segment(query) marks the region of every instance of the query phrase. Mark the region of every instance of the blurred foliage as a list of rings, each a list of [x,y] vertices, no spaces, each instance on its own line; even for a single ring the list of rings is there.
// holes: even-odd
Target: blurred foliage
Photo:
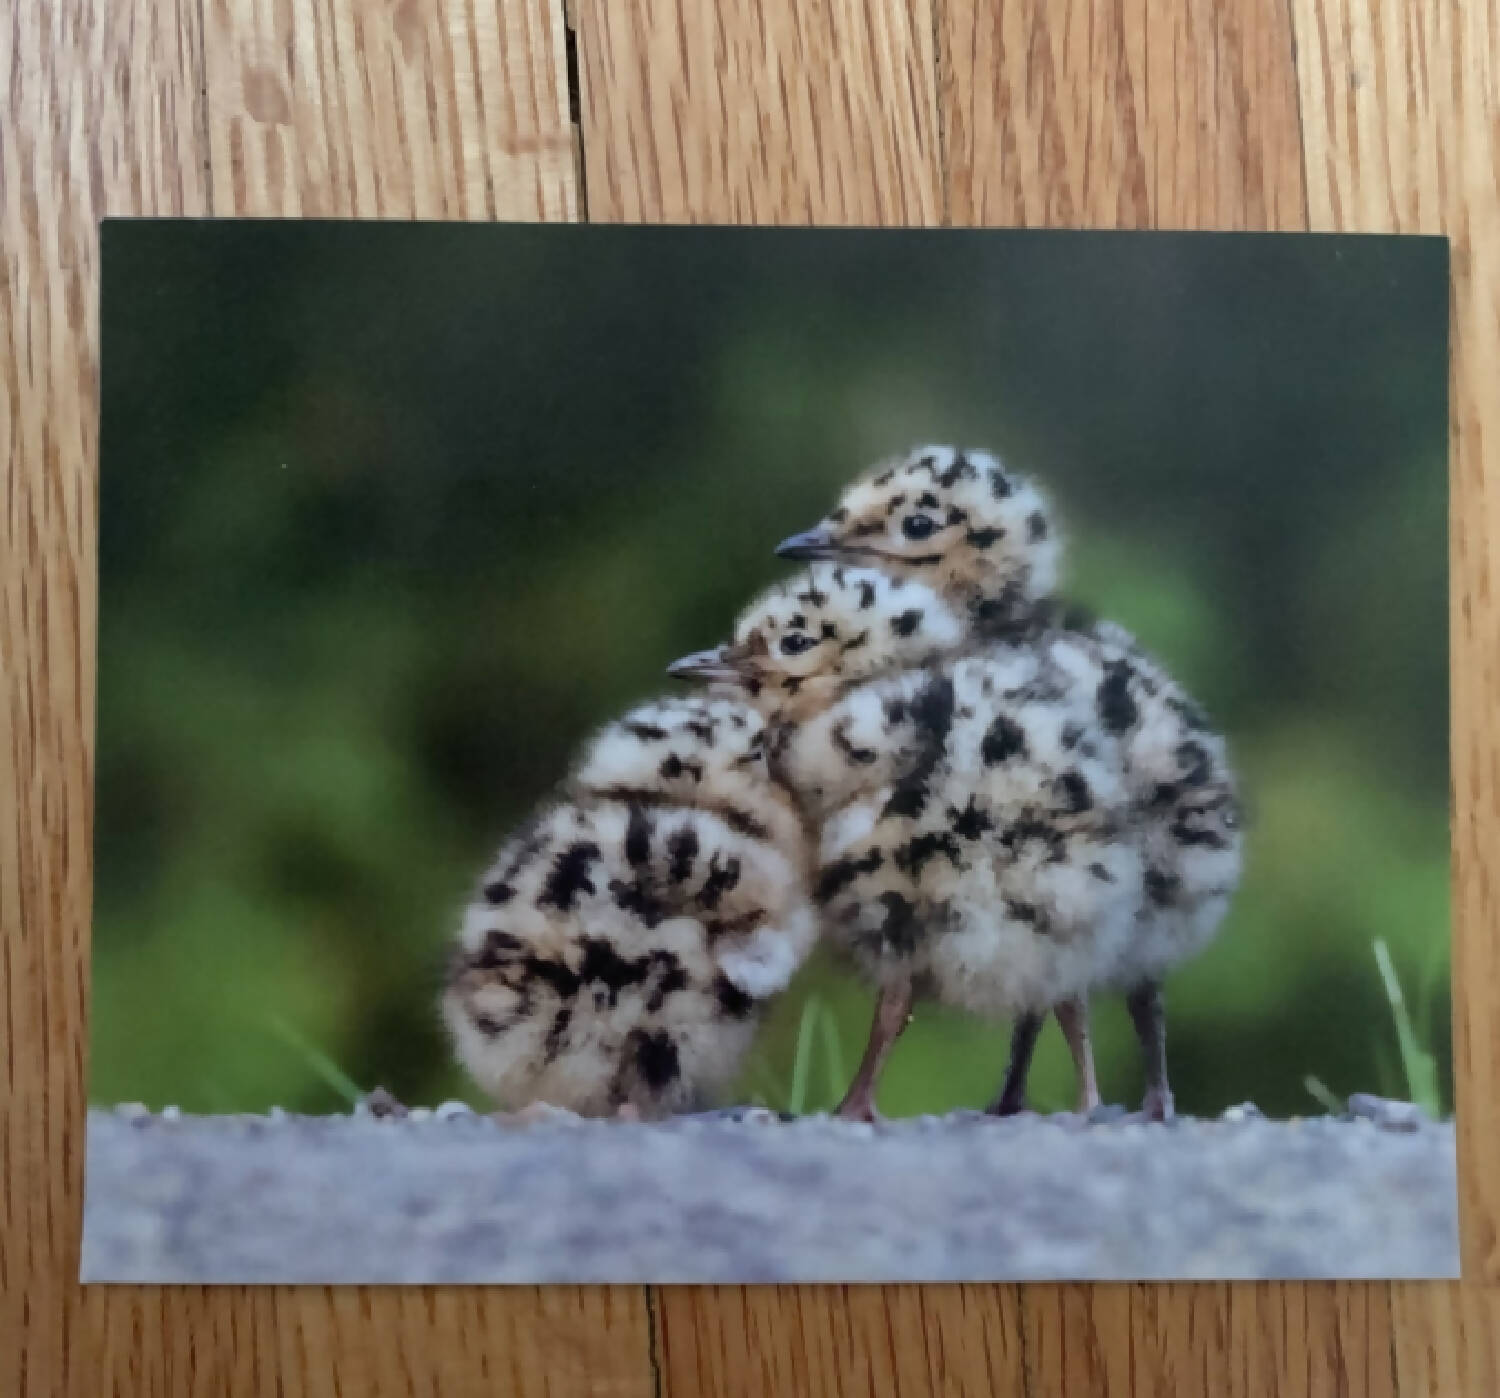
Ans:
[[[91,1097],[206,1110],[340,1109],[349,1079],[420,1102],[473,1093],[448,1060],[434,1005],[449,937],[475,874],[500,837],[546,792],[590,727],[661,687],[664,662],[721,637],[739,605],[781,571],[770,547],[819,517],[848,476],[882,454],[927,439],[989,445],[1047,482],[1069,531],[1072,594],[1132,627],[1164,657],[1230,733],[1252,807],[1247,878],[1221,938],[1169,985],[1173,1079],[1183,1109],[1208,1112],[1250,1097],[1272,1112],[1305,1112],[1309,1075],[1336,1091],[1407,1089],[1373,941],[1384,942],[1449,1100],[1445,247],[1429,240],[1191,236],[109,222],[104,232],[97,877]],[[775,1011],[742,1089],[825,1108],[862,1047],[872,997],[820,956]],[[891,1060],[880,1104],[895,1115],[987,1102],[999,1080],[1009,1029],[924,1006]],[[1095,1039],[1106,1096],[1133,1099],[1141,1078],[1122,1006],[1100,1000]],[[1061,1036],[1048,1029],[1033,1082],[1037,1105],[1067,1106],[1074,1090]]]

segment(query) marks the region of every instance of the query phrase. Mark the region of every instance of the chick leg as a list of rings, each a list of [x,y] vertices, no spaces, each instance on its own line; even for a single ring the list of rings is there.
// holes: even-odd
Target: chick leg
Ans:
[[[875,1091],[881,1069],[894,1043],[909,1021],[913,999],[910,981],[903,981],[881,990],[877,1003],[868,1042],[855,1077],[836,1113],[842,1119],[872,1122],[878,1119],[875,1103]]]
[[[1044,1022],[1044,1015],[1032,1012],[1026,1012],[1017,1016],[1013,1024],[1009,1061],[1000,1094],[988,1109],[989,1114],[1000,1116],[1016,1115],[1025,1109],[1025,1088],[1030,1065],[1037,1040]]]
[[[1054,1011],[1068,1045],[1074,1064],[1078,1087],[1078,1113],[1086,1115],[1101,1105],[1091,1041],[1088,1007],[1086,998],[1081,996],[1059,1002]]]
[[[1147,1086],[1142,1109],[1146,1120],[1164,1122],[1174,1117],[1174,1099],[1168,1083],[1166,1051],[1165,1007],[1161,984],[1155,982],[1144,982],[1128,993],[1126,1003],[1143,1053]]]

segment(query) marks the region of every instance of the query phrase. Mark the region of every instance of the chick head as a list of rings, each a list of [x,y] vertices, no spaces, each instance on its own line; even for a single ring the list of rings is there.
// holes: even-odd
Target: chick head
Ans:
[[[975,624],[1001,626],[1024,618],[1057,587],[1061,549],[1047,499],[1032,482],[1008,470],[990,453],[947,446],[925,446],[879,464],[846,489],[833,510],[815,528],[782,541],[777,553],[795,559],[828,559],[880,568],[894,575],[924,583],[969,610]]]
[[[730,643],[680,659],[668,668],[672,675],[720,684],[736,682],[765,717],[776,723],[798,723],[822,711],[853,685],[888,672],[917,666],[960,645],[966,630],[960,616],[928,586],[876,571],[818,562],[805,574],[772,587],[742,612]]]

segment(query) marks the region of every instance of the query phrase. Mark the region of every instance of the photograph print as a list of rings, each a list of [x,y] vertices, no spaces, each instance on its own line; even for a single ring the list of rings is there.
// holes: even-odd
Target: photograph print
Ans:
[[[83,1279],[105,1283],[698,1283],[1451,1277],[1458,1272],[1450,979],[1447,480],[1448,246],[1441,238],[109,220],[103,231],[95,881]]]

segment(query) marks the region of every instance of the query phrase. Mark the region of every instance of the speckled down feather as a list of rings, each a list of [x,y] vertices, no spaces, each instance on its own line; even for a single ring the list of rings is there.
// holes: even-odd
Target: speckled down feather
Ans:
[[[763,722],[738,700],[677,696],[640,707],[603,730],[592,743],[557,801],[541,811],[503,846],[465,913],[441,1006],[460,1059],[481,1086],[508,1110],[539,1101],[596,1116],[627,1106],[650,1118],[689,1108],[721,1091],[741,1064],[765,1001],[784,989],[815,941],[815,916],[808,902],[803,829],[788,797],[767,777]]]

